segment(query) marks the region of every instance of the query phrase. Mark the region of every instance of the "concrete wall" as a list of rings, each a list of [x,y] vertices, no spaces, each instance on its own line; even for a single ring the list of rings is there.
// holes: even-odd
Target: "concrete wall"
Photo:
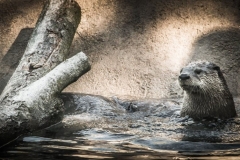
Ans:
[[[92,70],[79,79],[79,80],[64,90],[67,92],[77,92],[95,94],[99,94],[105,96],[130,96],[138,98],[161,98],[179,95],[181,92],[176,82],[177,77],[181,68],[192,60],[205,59],[210,60],[221,66],[232,93],[236,96],[240,94],[240,79],[239,75],[240,69],[240,0],[229,1],[223,0],[128,0],[77,0],[82,9],[82,18],[72,45],[70,56],[80,51],[84,52],[89,56],[92,66]],[[11,49],[12,45],[17,39],[21,30],[28,28],[33,28],[40,13],[44,1],[36,0],[0,0],[0,33],[1,37],[0,42],[0,54],[2,58],[8,54],[12,54],[14,58],[21,53],[12,53]],[[2,67],[2,77],[9,74],[9,65],[12,58],[5,58]],[[21,42],[17,43],[18,47],[24,46],[19,38]]]

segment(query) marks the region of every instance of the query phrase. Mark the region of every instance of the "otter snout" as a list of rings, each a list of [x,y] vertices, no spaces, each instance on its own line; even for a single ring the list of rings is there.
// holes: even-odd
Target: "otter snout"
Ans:
[[[179,77],[180,80],[186,80],[190,78],[191,77],[187,74],[181,74]]]

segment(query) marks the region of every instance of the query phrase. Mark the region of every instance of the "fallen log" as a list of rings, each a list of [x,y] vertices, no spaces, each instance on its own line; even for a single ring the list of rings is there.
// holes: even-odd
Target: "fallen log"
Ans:
[[[44,7],[22,58],[18,66],[9,81],[0,98],[0,146],[4,145],[22,134],[46,127],[56,122],[61,119],[64,110],[63,105],[63,101],[59,96],[61,91],[68,85],[76,80],[90,69],[90,65],[85,54],[81,52],[71,58],[64,61],[66,57],[80,19],[80,8],[76,2],[72,0],[49,0]]]
[[[1,111],[0,114],[0,144],[2,145],[24,133],[29,132],[46,127],[60,120],[62,116],[64,110],[63,105],[63,100],[59,97],[60,93],[66,86],[75,81],[82,75],[87,72],[90,68],[87,58],[85,54],[81,52],[69,59],[63,62],[43,77],[26,87],[21,90],[13,97],[9,99],[5,105],[0,106]]]
[[[38,79],[43,76],[55,67],[65,59],[67,55],[80,20],[81,15],[79,5],[75,1],[71,0],[48,0],[44,6],[42,11],[39,17],[38,21],[29,41],[23,56],[19,63],[19,64],[3,91],[0,97],[0,100],[3,100],[4,98],[14,96],[17,91],[25,87]]]

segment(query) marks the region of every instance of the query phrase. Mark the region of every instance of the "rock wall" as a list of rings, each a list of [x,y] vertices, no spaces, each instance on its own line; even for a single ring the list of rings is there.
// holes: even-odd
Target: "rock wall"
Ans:
[[[167,0],[76,0],[82,8],[82,18],[72,45],[70,56],[81,51],[85,52],[90,58],[92,69],[75,83],[64,90],[67,92],[76,92],[109,96],[115,95],[120,97],[129,96],[137,98],[161,98],[181,95],[181,90],[178,86],[176,81],[181,68],[192,60],[205,59],[213,61],[220,66],[224,72],[229,87],[234,96],[239,95],[240,91],[240,76],[239,78],[240,66],[240,0],[227,1],[225,0]],[[21,30],[29,28],[33,28],[40,13],[43,4],[43,0],[0,0],[0,33],[1,37],[0,41],[1,65],[0,72],[2,83],[7,81],[6,74],[8,78],[13,66],[11,62],[14,57],[18,58],[20,53],[11,51],[13,44],[20,50],[25,47],[26,40],[17,42]]]

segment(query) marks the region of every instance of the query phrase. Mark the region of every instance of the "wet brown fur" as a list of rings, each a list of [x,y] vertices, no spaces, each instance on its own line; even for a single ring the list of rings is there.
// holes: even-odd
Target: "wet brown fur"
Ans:
[[[198,62],[193,62],[188,65],[182,69],[179,78],[179,83],[184,92],[183,104],[181,112],[181,116],[188,116],[194,119],[198,119],[214,117],[224,119],[234,117],[236,116],[236,112],[234,104],[233,98],[227,86],[227,84],[221,71],[219,67],[213,63],[205,61],[196,61]],[[181,79],[181,75],[189,75],[189,79]]]

